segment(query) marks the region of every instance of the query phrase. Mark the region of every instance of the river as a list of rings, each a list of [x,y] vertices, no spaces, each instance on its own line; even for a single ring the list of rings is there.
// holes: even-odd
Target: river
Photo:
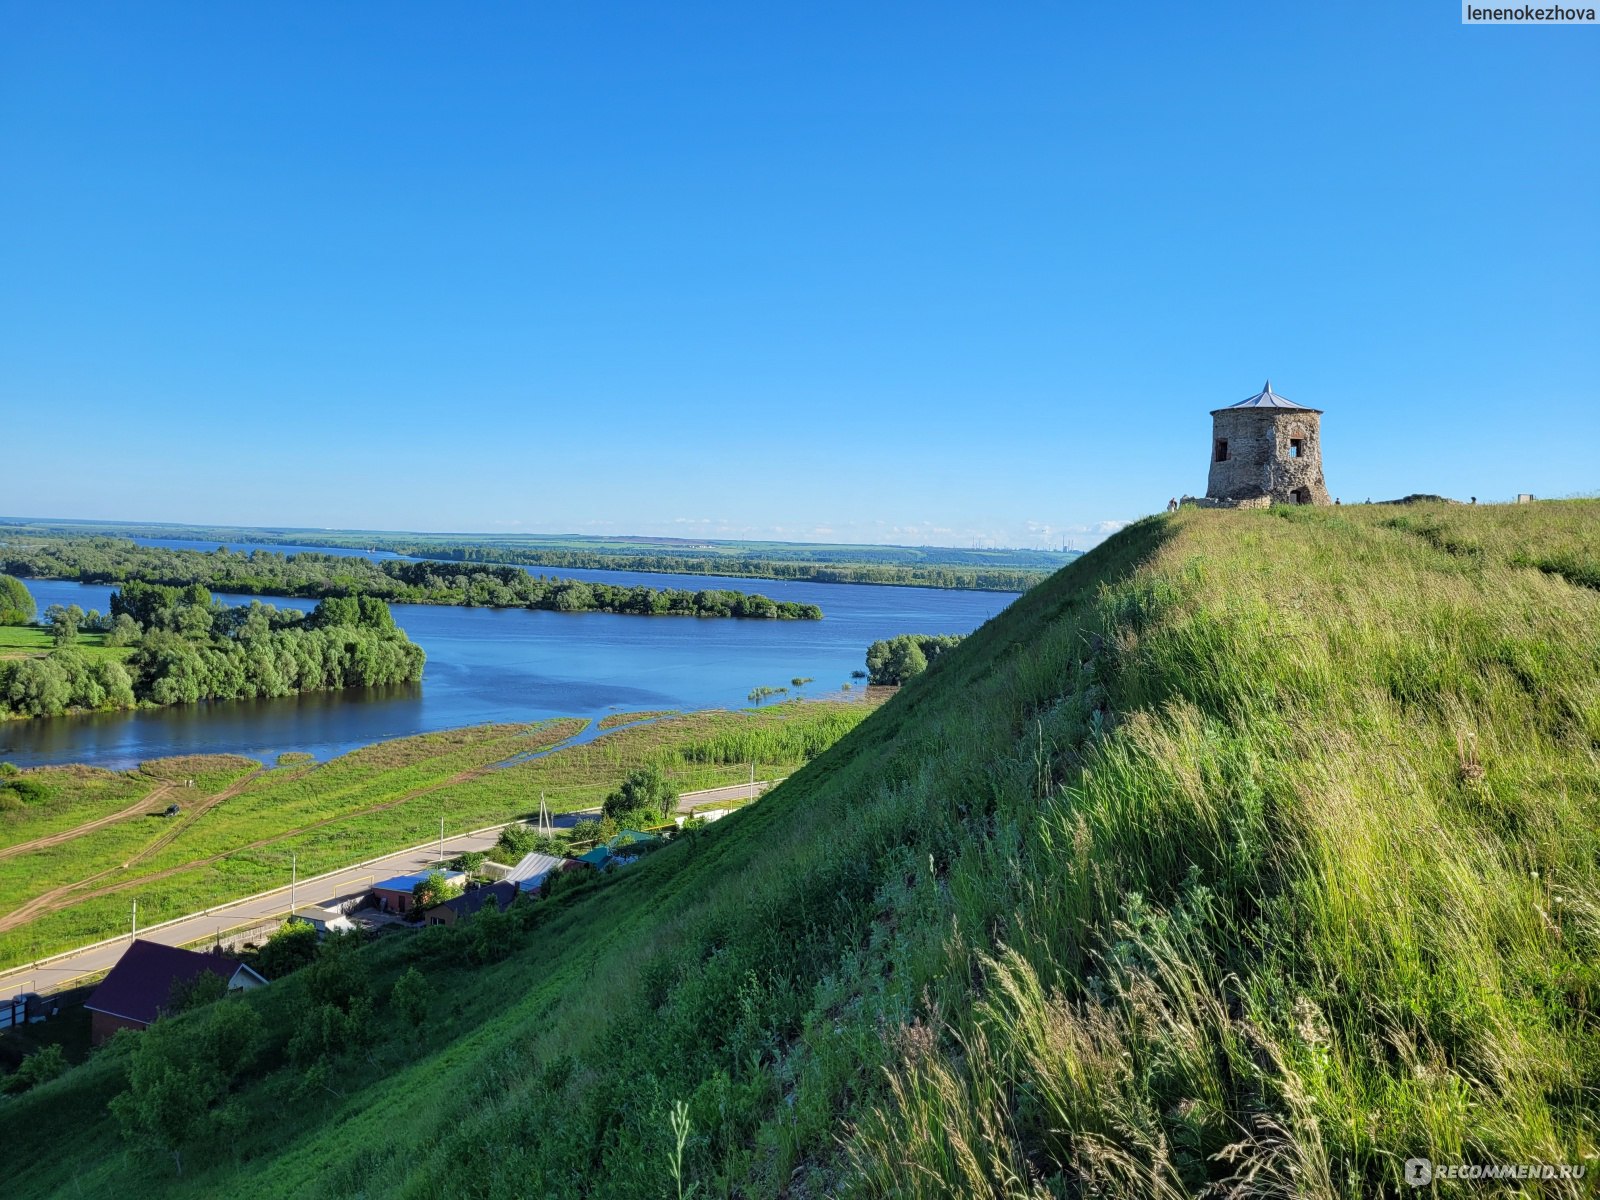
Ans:
[[[564,570],[545,573],[608,583],[687,588],[727,588],[820,605],[826,617],[818,622],[639,616],[394,604],[395,619],[429,655],[422,683],[408,687],[314,693],[274,700],[225,702],[0,723],[0,759],[22,766],[74,762],[121,768],[151,758],[194,753],[240,753],[270,762],[282,751],[305,751],[322,759],[379,740],[486,722],[518,722],[557,716],[601,717],[615,711],[743,707],[752,688],[788,686],[793,677],[812,677],[801,694],[837,693],[864,664],[865,648],[874,640],[903,633],[967,633],[998,613],[1015,597],[1004,593],[589,570]],[[111,587],[26,579],[41,609],[56,603],[107,610]],[[313,601],[269,597],[264,602],[309,609]],[[218,595],[229,603],[248,602],[249,597]],[[296,550],[238,544],[237,549]]]

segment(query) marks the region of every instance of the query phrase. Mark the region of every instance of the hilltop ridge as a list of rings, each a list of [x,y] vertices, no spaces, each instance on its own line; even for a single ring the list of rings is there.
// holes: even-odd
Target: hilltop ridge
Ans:
[[[258,1196],[744,1196],[1373,1195],[1401,1191],[1403,1161],[1594,1164],[1600,1133],[1600,966],[1600,502],[1515,506],[1389,506],[1181,512],[1138,522],[1025,594],[757,805],[545,910],[495,961],[445,930],[364,950],[375,996],[413,966],[428,980],[431,1019],[415,1039],[391,1030],[344,1058],[338,1079],[306,1091],[287,1048],[311,985],[298,975],[248,997],[265,1030],[259,1053],[238,1082],[230,1137],[195,1146],[181,1179],[161,1157],[124,1156],[105,1108],[130,1068],[126,1044],[0,1108],[15,1195],[210,1195],[247,1182]],[[1579,1181],[1531,1183],[1531,1194],[1581,1196]]]

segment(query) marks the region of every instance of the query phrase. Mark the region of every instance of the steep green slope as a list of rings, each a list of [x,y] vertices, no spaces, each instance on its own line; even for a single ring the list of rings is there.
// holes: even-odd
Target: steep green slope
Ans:
[[[230,1138],[192,1147],[183,1181],[164,1160],[122,1156],[102,1106],[122,1084],[127,1046],[0,1108],[2,1144],[29,1147],[7,1181],[23,1193],[211,1195],[245,1183],[261,1195],[647,1197],[697,1195],[1371,1195],[1402,1190],[1402,1161],[1595,1163],[1600,1085],[1600,592],[1585,584],[1600,504],[1438,513],[1457,544],[1481,521],[1484,544],[1507,545],[1519,520],[1537,523],[1541,566],[1503,553],[1460,553],[1388,507],[1181,514],[1141,522],[1032,591],[761,803],[587,892],[544,906],[505,961],[474,966],[463,939],[443,931],[367,952],[376,995],[413,962],[435,989],[429,1025],[416,1045],[390,1022],[318,1092],[297,1091],[283,1048],[306,1003],[300,975],[250,998],[266,1017],[266,1044],[236,1098],[247,1118]],[[1529,1183],[1529,1195],[1580,1195],[1582,1182]]]

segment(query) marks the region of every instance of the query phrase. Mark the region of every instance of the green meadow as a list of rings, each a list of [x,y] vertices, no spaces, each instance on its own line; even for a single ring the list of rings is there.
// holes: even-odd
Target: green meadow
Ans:
[[[660,764],[682,790],[745,781],[752,762],[766,775],[785,772],[825,748],[866,715],[867,705],[790,704],[759,712],[707,712],[625,729],[545,757],[530,758],[581,732],[584,721],[565,719],[528,725],[469,727],[372,745],[322,764],[297,763],[267,771],[250,760],[233,757],[163,760],[124,774],[77,767],[35,769],[23,777],[43,783],[49,798],[21,810],[35,813],[25,828],[53,833],[119,810],[149,791],[154,775],[195,779],[196,787],[176,787],[142,813],[47,847],[0,859],[0,915],[54,892],[49,910],[0,933],[0,967],[12,966],[109,936],[126,928],[131,901],[138,900],[141,924],[151,924],[286,884],[292,854],[302,879],[435,838],[442,816],[450,835],[535,814],[542,795],[555,813],[596,806],[635,765]],[[170,800],[186,810],[174,819],[157,816]]]
[[[56,647],[50,631],[42,626],[0,626],[0,658],[44,656]],[[72,646],[91,661],[106,658],[124,660],[132,654],[132,647],[105,646],[105,633],[84,632],[78,634]]]

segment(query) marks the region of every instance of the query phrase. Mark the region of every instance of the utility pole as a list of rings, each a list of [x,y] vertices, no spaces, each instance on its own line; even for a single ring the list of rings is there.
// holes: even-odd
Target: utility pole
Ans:
[[[137,899],[132,900],[132,933],[136,938],[137,932]]]
[[[755,798],[755,765],[753,760],[750,765],[749,786],[749,800],[753,802]]]
[[[553,836],[553,822],[548,810],[544,793],[541,792],[540,821],[539,828],[542,836]]]
[[[445,855],[444,842],[444,817],[441,813],[440,822],[440,844],[439,856],[442,866]]]
[[[291,916],[297,909],[296,897],[297,891],[297,855],[291,852]]]

